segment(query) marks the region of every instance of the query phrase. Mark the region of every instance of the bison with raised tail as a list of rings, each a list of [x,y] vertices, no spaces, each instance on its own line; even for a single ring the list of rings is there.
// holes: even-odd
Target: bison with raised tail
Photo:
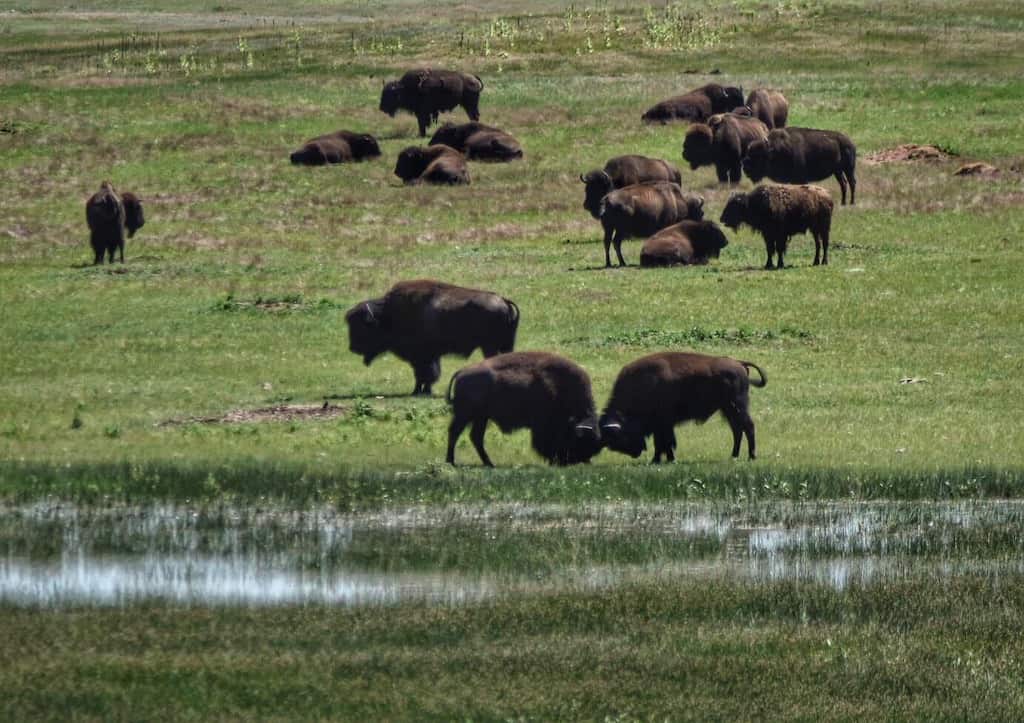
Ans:
[[[689,421],[704,422],[720,410],[730,425],[733,435],[732,457],[739,457],[742,435],[746,435],[749,458],[755,459],[755,426],[749,414],[749,386],[765,387],[766,374],[752,362],[695,353],[661,352],[641,358],[625,366],[617,377],[608,403],[599,421],[601,439],[608,448],[637,458],[646,448],[646,436],[654,435],[654,463],[660,463],[663,456],[670,462],[675,458],[676,439],[674,425]],[[760,382],[750,380],[749,368],[757,369]]]
[[[841,201],[845,206],[847,183],[850,188],[850,204],[855,204],[856,181],[855,177],[856,149],[850,138],[841,132],[800,128],[773,129],[764,140],[751,143],[747,149],[747,154],[743,161],[743,170],[753,182],[757,183],[766,177],[779,183],[802,184],[823,180],[833,175],[840,185]]]
[[[725,87],[712,83],[690,91],[686,94],[668,99],[657,104],[643,113],[642,120],[646,123],[667,123],[675,121],[694,122],[705,122],[712,114],[728,112],[745,104],[742,89],[737,87]]]
[[[722,231],[714,222],[705,220],[699,221],[685,220],[659,231],[645,240],[641,251],[640,260],[641,267],[650,267],[680,265],[697,265],[706,264],[710,258],[718,258],[722,249],[729,243]]]
[[[86,216],[90,234],[90,244],[94,253],[94,265],[102,264],[106,254],[109,263],[113,263],[115,252],[119,252],[120,262],[124,262],[125,235],[130,239],[145,222],[142,202],[135,194],[128,192],[119,195],[108,181],[102,181],[100,190],[91,196],[86,203]]]
[[[448,146],[439,144],[425,147],[409,146],[399,154],[394,173],[408,185],[423,183],[455,185],[471,183],[465,156],[458,151]]]
[[[642,238],[650,236],[665,227],[686,219],[699,220],[703,218],[703,197],[695,194],[685,193],[677,183],[657,182],[630,185],[607,194],[601,201],[599,215],[604,231],[604,244],[606,259],[606,267],[611,267],[610,246],[614,244],[620,267],[626,265],[621,252],[621,241],[630,238]]]
[[[720,182],[740,183],[742,175],[742,161],[750,144],[766,137],[769,131],[767,126],[756,118],[729,113],[713,115],[706,124],[700,123],[694,124],[689,128],[684,138],[682,155],[689,163],[692,170],[709,165],[714,165]]]
[[[828,251],[831,220],[834,204],[828,191],[822,187],[811,185],[771,185],[759,186],[749,193],[734,193],[728,201],[720,219],[721,223],[734,230],[744,224],[761,233],[764,239],[767,253],[766,269],[773,269],[773,253],[778,255],[777,269],[782,269],[788,241],[793,235],[811,232],[815,242],[814,265],[828,264]]]
[[[381,152],[376,138],[370,134],[360,134],[345,130],[340,130],[333,133],[322,135],[309,140],[299,149],[291,154],[290,159],[292,164],[316,166],[356,161],[379,157]]]
[[[765,89],[756,89],[747,96],[746,106],[754,117],[760,120],[770,129],[785,127],[788,117],[788,101],[780,91]]]
[[[519,321],[519,310],[515,303],[494,293],[461,287],[431,280],[416,280],[397,283],[383,297],[360,302],[346,313],[351,352],[362,355],[366,366],[383,353],[390,352],[411,364],[415,378],[414,395],[429,395],[433,384],[440,378],[440,356],[451,354],[467,357],[479,347],[486,358],[513,350]]]
[[[516,352],[496,356],[464,368],[452,377],[446,397],[454,410],[449,430],[446,462],[455,465],[455,446],[463,430],[471,424],[470,438],[483,464],[489,467],[493,465],[484,447],[484,436],[488,422],[493,420],[505,434],[518,429],[530,429],[533,449],[550,464],[565,465],[587,462],[601,450],[601,444],[590,380],[584,369],[567,359],[547,352]]]
[[[600,203],[602,198],[613,190],[638,183],[663,181],[681,184],[681,176],[679,170],[672,164],[661,159],[647,157],[640,155],[623,155],[609,159],[603,169],[581,174],[580,179],[585,185],[585,196],[583,207],[596,219],[600,217]]]
[[[429,141],[429,145],[442,144],[451,147],[463,153],[471,160],[505,162],[521,159],[523,155],[522,147],[514,137],[502,130],[474,121],[458,125],[448,122],[436,131]]]
[[[427,126],[437,121],[440,112],[452,111],[456,106],[462,106],[472,122],[479,120],[479,98],[484,86],[482,80],[477,76],[448,70],[418,69],[408,71],[398,80],[385,83],[382,91],[379,109],[393,118],[399,110],[405,110],[416,116],[419,126],[419,135],[425,138]]]

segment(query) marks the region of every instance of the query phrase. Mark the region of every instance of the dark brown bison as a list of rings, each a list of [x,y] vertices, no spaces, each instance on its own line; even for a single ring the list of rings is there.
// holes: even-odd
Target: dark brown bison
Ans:
[[[379,109],[392,117],[400,110],[408,111],[417,117],[420,137],[425,137],[427,127],[437,121],[440,112],[448,112],[461,104],[471,121],[479,120],[479,98],[484,86],[482,80],[477,76],[454,71],[426,69],[409,70],[398,80],[385,83],[382,91]]]
[[[100,190],[89,198],[86,204],[86,215],[90,233],[90,244],[94,252],[94,264],[102,264],[106,253],[109,263],[113,263],[115,252],[119,252],[120,262],[124,262],[125,234],[130,239],[145,222],[142,202],[135,194],[128,192],[119,195],[108,181],[102,181]]]
[[[743,170],[753,182],[757,183],[766,177],[779,183],[802,184],[822,180],[834,175],[840,186],[842,205],[846,203],[847,181],[850,187],[850,203],[854,205],[856,184],[855,173],[856,149],[849,137],[840,132],[798,128],[783,128],[770,131],[765,140],[752,142],[747,149],[747,154],[743,161]]]
[[[666,182],[632,184],[607,194],[601,201],[599,217],[604,231],[604,244],[606,259],[606,267],[610,267],[610,245],[614,244],[620,267],[626,265],[621,252],[621,241],[630,238],[645,238],[670,225],[686,219],[699,220],[703,218],[704,199],[698,195],[684,192],[678,184]]]
[[[733,458],[739,456],[742,434],[746,434],[749,457],[755,459],[755,428],[749,413],[749,386],[765,387],[766,374],[752,362],[695,353],[661,352],[641,358],[625,366],[617,377],[608,403],[599,421],[602,442],[609,448],[636,458],[646,449],[646,437],[653,434],[655,447],[653,462],[660,463],[663,455],[669,463],[674,460],[675,440],[674,425],[688,421],[704,422],[720,410],[730,425],[733,435]],[[759,383],[750,379],[749,368],[755,368],[761,377]]]
[[[681,176],[679,170],[672,164],[661,159],[647,157],[640,155],[623,155],[609,159],[602,170],[594,170],[580,176],[580,180],[585,184],[585,196],[583,207],[596,219],[600,217],[600,203],[602,198],[613,190],[638,183],[664,181],[681,184]]]
[[[381,153],[377,140],[370,134],[359,134],[344,130],[340,130],[333,133],[323,135],[309,140],[302,147],[291,154],[290,159],[293,164],[308,165],[315,166],[356,161],[379,157]]]
[[[471,160],[507,162],[523,158],[523,152],[520,144],[514,137],[502,130],[474,121],[458,125],[447,122],[436,131],[429,141],[430,145],[441,144],[449,146],[463,153]]]
[[[728,241],[721,229],[713,222],[705,220],[700,221],[684,220],[659,231],[645,240],[640,254],[640,266],[645,267],[680,265],[695,265],[706,264],[710,258],[718,258],[722,249],[727,245]]]
[[[778,253],[778,269],[784,268],[784,257],[789,237],[811,231],[815,242],[814,265],[827,264],[831,218],[834,204],[828,191],[822,187],[811,185],[771,185],[759,186],[749,193],[734,193],[728,201],[720,219],[723,224],[736,231],[744,223],[763,235],[767,253],[766,269],[773,269],[773,254]]]
[[[455,445],[464,428],[472,423],[470,438],[483,464],[489,467],[493,465],[484,447],[484,435],[488,421],[493,420],[505,434],[518,429],[530,429],[533,449],[551,464],[565,465],[587,462],[602,449],[590,380],[584,369],[567,359],[547,352],[516,352],[499,355],[461,369],[452,378],[446,396],[453,409],[453,416],[449,429],[446,462],[455,465]]]
[[[465,156],[458,151],[448,146],[439,144],[425,147],[409,146],[398,155],[394,174],[410,185],[424,182],[434,184],[470,184],[470,177]]]
[[[643,113],[642,120],[647,123],[666,123],[675,121],[696,122],[705,122],[712,114],[728,112],[744,104],[742,89],[737,87],[725,87],[712,83],[690,91],[686,94],[668,99],[657,104]]]
[[[760,119],[769,129],[785,127],[788,117],[788,101],[780,91],[765,89],[755,89],[747,96],[746,105],[753,117]]]
[[[691,125],[684,138],[682,155],[689,163],[692,170],[708,165],[714,165],[720,182],[740,183],[742,175],[742,161],[750,144],[757,140],[762,140],[768,135],[768,128],[757,118],[728,113],[714,115],[709,119],[707,124],[699,123]]]
[[[347,312],[346,319],[349,329],[350,351],[362,355],[366,366],[382,353],[391,352],[412,365],[416,381],[413,394],[430,395],[432,386],[440,376],[440,357],[449,353],[466,357],[479,347],[486,357],[513,350],[519,319],[519,309],[513,302],[491,292],[465,288],[431,280],[415,280],[396,283],[384,297],[361,302]]]

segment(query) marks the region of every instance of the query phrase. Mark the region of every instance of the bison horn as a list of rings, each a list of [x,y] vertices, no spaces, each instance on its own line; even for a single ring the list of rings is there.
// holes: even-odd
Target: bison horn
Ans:
[[[579,179],[580,177],[581,182],[586,183],[586,180],[583,174],[580,174]]]
[[[377,324],[378,320],[374,314],[371,307],[369,303],[364,304],[365,308],[366,308],[369,320],[373,324]]]
[[[602,430],[621,430],[623,426],[619,423],[615,422],[611,422],[600,425]]]

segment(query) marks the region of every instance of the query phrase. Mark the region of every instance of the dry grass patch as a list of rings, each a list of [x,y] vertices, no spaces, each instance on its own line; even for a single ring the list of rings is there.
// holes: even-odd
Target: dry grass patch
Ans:
[[[278,405],[250,410],[239,409],[230,411],[223,415],[190,417],[182,419],[173,419],[162,422],[156,425],[162,427],[195,424],[229,424],[248,423],[312,421],[332,419],[344,415],[348,410],[344,407],[325,402],[321,405]]]

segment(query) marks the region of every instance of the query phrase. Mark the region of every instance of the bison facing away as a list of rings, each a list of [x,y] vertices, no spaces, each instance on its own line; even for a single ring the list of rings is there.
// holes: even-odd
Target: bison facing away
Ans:
[[[514,137],[502,130],[475,121],[459,125],[447,122],[433,134],[429,142],[430,145],[441,144],[451,147],[463,153],[471,160],[476,160],[506,162],[521,159],[523,155],[522,147]]]
[[[109,263],[113,263],[115,252],[119,252],[119,261],[124,263],[124,253],[125,237],[131,238],[137,230],[144,225],[145,219],[141,200],[134,193],[126,192],[119,195],[108,181],[102,181],[100,190],[89,198],[86,204],[86,216],[90,234],[90,244],[94,253],[94,264],[102,264],[106,254]]]
[[[640,266],[645,267],[706,264],[710,258],[718,258],[722,249],[729,243],[722,231],[714,222],[705,220],[699,221],[685,220],[659,231],[645,240],[640,254]]]
[[[756,118],[727,113],[714,115],[709,119],[707,124],[699,123],[692,125],[688,130],[684,138],[682,155],[689,163],[692,170],[708,165],[714,165],[720,182],[729,182],[736,185],[741,179],[741,163],[751,142],[764,139],[768,133],[768,127]]]
[[[448,146],[439,144],[425,147],[409,146],[400,153],[397,160],[394,174],[410,185],[417,184],[422,182],[453,185],[471,183],[465,156],[458,151]]]
[[[333,133],[323,135],[309,140],[302,147],[291,154],[290,159],[293,164],[315,166],[356,161],[379,157],[381,152],[376,138],[370,134],[359,134],[345,130],[340,130]]]
[[[658,103],[643,114],[642,120],[647,123],[667,123],[675,121],[696,122],[705,122],[712,114],[728,112],[744,104],[742,89],[737,87],[726,87],[716,84],[708,84],[682,95],[674,97]]]
[[[470,438],[483,464],[489,467],[493,465],[484,447],[484,436],[488,422],[493,420],[505,434],[518,429],[530,429],[533,449],[551,464],[566,465],[587,462],[602,449],[590,380],[584,369],[567,359],[547,352],[516,352],[496,356],[464,368],[453,376],[446,396],[454,411],[449,430],[446,462],[455,465],[455,445],[463,430],[471,424]]]
[[[772,185],[759,186],[749,193],[734,193],[728,201],[719,221],[734,231],[744,224],[761,233],[765,242],[767,254],[766,269],[773,269],[773,254],[777,253],[779,270],[784,267],[784,257],[789,237],[811,231],[815,242],[814,265],[828,264],[828,252],[831,218],[834,204],[828,191],[822,187],[811,185]]]
[[[610,158],[602,170],[594,170],[580,176],[580,180],[585,184],[585,197],[583,207],[596,219],[600,217],[600,203],[602,198],[613,190],[638,183],[663,181],[681,184],[681,176],[679,170],[672,164],[661,159],[647,157],[640,155],[625,155]]]
[[[782,93],[776,90],[762,89],[755,89],[747,97],[746,106],[754,117],[760,120],[770,129],[785,127],[788,117],[789,102]]]
[[[478,76],[447,70],[419,69],[407,71],[399,80],[385,83],[381,96],[379,109],[393,118],[399,110],[405,110],[416,116],[419,126],[419,135],[425,138],[427,126],[437,121],[439,113],[453,110],[457,106],[462,106],[472,122],[479,120],[479,100],[484,84]]]
[[[601,201],[599,216],[604,230],[604,244],[606,259],[606,267],[611,267],[610,246],[614,244],[620,267],[626,265],[621,252],[621,241],[630,238],[645,238],[670,225],[686,219],[699,220],[703,218],[704,199],[699,195],[683,192],[678,184],[666,182],[632,184],[607,194]]]
[[[773,129],[764,140],[751,143],[743,162],[743,170],[755,184],[766,177],[779,183],[802,184],[823,180],[834,175],[841,189],[841,202],[845,206],[847,182],[850,188],[850,204],[855,204],[856,181],[855,177],[856,149],[850,138],[841,132],[799,128]]]
[[[440,376],[440,357],[448,353],[467,357],[480,347],[485,358],[513,350],[519,321],[519,309],[513,302],[491,292],[465,288],[431,280],[416,280],[396,283],[384,297],[360,302],[346,313],[351,352],[362,355],[367,366],[379,355],[390,352],[409,363],[413,368],[415,379],[413,394],[430,395],[432,386]]]
[[[653,462],[659,464],[663,456],[670,462],[674,460],[676,443],[674,426],[690,420],[702,423],[720,410],[729,423],[733,434],[733,457],[739,457],[742,436],[745,432],[750,460],[755,458],[755,428],[749,413],[749,386],[765,387],[767,378],[760,368],[750,362],[695,353],[661,352],[641,358],[625,366],[617,377],[608,403],[600,419],[600,435],[606,447],[636,458],[646,449],[646,437],[653,434],[655,447]],[[749,368],[757,369],[760,382],[751,381]]]

